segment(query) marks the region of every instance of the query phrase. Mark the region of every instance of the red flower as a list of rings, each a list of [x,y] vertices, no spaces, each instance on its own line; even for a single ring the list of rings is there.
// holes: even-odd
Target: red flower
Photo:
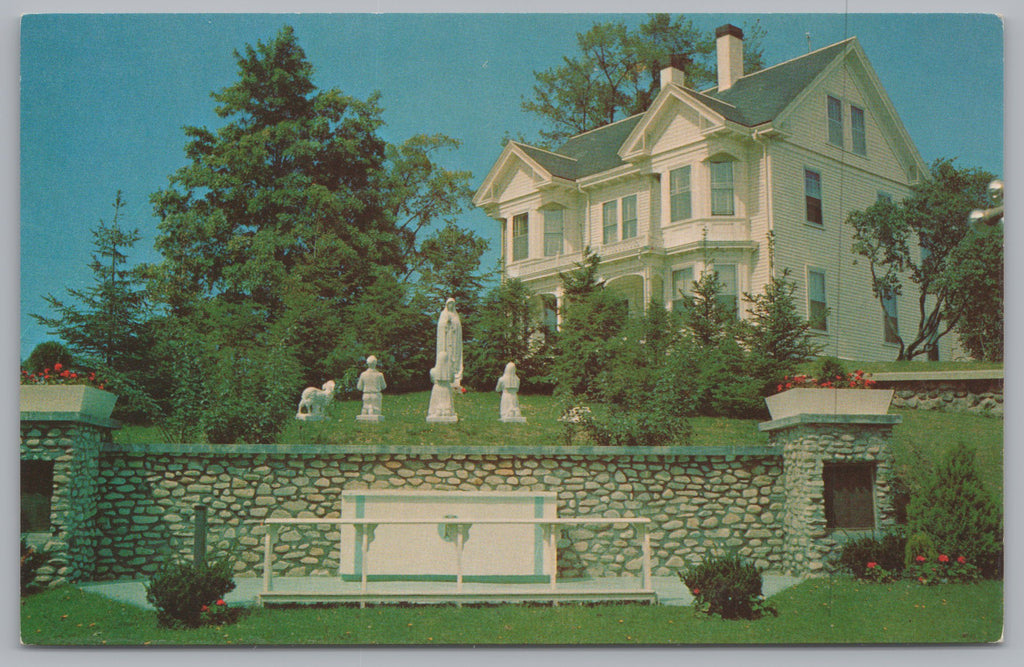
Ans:
[[[465,394],[466,392],[467,394],[467,389],[465,387],[461,387],[461,393]]]
[[[700,593],[700,589],[698,588],[694,588],[693,591],[692,591],[694,595],[699,595]]]
[[[961,564],[966,564],[966,558],[962,555],[957,558],[957,562]]]
[[[226,606],[227,603],[222,599],[219,599],[214,603],[218,606]]]
[[[791,383],[787,383],[785,386],[786,389],[788,389],[792,388],[792,384]]]
[[[206,605],[202,605],[200,610],[202,614],[209,611],[209,607]]]
[[[920,555],[915,558],[916,562],[921,563],[925,562],[926,561],[926,557],[922,555]]]
[[[924,577],[920,577],[919,576],[918,581],[922,583],[926,583],[926,581]]]
[[[950,559],[948,555],[942,554],[938,556],[938,561],[942,563],[948,563]]]
[[[854,381],[850,381],[849,384],[850,387],[856,387],[856,382]]]
[[[57,362],[53,368],[54,372],[61,371],[63,368],[62,363]]]
[[[876,567],[878,563],[874,562],[868,562],[866,566],[868,567],[866,568],[872,569]]]
[[[777,391],[779,392],[783,391],[783,385],[781,384],[780,383],[777,387]]]

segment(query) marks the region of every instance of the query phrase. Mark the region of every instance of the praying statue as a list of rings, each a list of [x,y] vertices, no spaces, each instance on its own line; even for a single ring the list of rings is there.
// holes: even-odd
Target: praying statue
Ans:
[[[356,388],[362,392],[362,412],[356,417],[356,421],[375,422],[383,421],[382,408],[382,391],[387,387],[383,374],[376,369],[378,359],[371,354],[366,361],[367,369],[361,373],[357,381]]]
[[[509,362],[506,366],[503,375],[498,379],[495,391],[501,392],[500,409],[500,421],[507,423],[525,423],[526,421],[521,412],[518,399],[518,392],[520,381],[516,373],[515,363]]]
[[[455,412],[452,394],[452,387],[454,376],[451,366],[448,361],[447,352],[441,351],[438,355],[436,366],[430,370],[430,378],[433,385],[426,421],[434,423],[450,423],[457,422],[458,418]]]
[[[454,298],[448,298],[438,320],[436,340],[436,366],[441,366],[441,353],[446,355],[448,370],[453,387],[460,390],[463,370],[462,328],[458,312],[456,310]]]

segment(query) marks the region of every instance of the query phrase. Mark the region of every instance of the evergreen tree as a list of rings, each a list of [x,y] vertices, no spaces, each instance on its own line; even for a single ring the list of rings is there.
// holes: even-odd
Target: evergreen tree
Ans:
[[[124,228],[120,220],[124,202],[119,190],[113,203],[114,215],[109,223],[101,220],[93,232],[94,253],[89,265],[95,282],[86,289],[67,288],[68,301],[47,294],[45,300],[56,315],[33,314],[32,317],[62,339],[82,363],[95,367],[101,366],[123,373],[135,370],[143,356],[145,341],[143,330],[148,314],[145,294],[135,268],[128,266],[128,253],[140,237],[138,230]]]

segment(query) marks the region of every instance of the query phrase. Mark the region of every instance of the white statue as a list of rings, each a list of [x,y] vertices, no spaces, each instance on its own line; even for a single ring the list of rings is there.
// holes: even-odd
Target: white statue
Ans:
[[[356,388],[362,392],[362,412],[356,417],[356,421],[377,422],[383,421],[382,408],[382,391],[387,387],[383,374],[376,369],[378,359],[372,355],[366,359],[367,369],[361,373],[357,381]]]
[[[495,391],[501,391],[500,412],[500,421],[507,423],[527,423],[521,412],[518,399],[518,392],[520,381],[516,373],[515,363],[509,362],[506,366],[503,375],[498,379]]]
[[[450,423],[457,422],[458,418],[455,412],[452,394],[452,387],[454,376],[451,365],[448,361],[448,353],[443,351],[438,354],[437,363],[430,371],[430,378],[433,384],[426,421],[434,423]]]
[[[328,381],[323,386],[321,390],[314,387],[309,387],[303,390],[295,419],[306,421],[319,421],[325,419],[326,408],[334,398],[335,381]]]
[[[462,328],[460,319],[455,307],[455,302],[454,298],[448,298],[438,320],[436,339],[436,366],[440,366],[442,352],[446,355],[453,387],[460,390],[463,372]]]

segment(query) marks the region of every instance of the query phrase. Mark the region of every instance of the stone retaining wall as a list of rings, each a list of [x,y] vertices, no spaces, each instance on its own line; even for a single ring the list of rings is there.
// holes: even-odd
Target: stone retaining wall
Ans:
[[[898,416],[801,415],[760,425],[771,434],[771,446],[628,448],[572,447],[366,447],[327,445],[111,445],[109,426],[84,422],[22,419],[21,458],[55,461],[49,547],[55,556],[41,573],[43,582],[116,579],[151,575],[168,554],[192,555],[195,505],[209,508],[208,545],[235,554],[237,575],[254,576],[262,573],[264,518],[339,518],[342,490],[530,491],[556,493],[559,517],[651,518],[652,573],[670,576],[712,553],[737,552],[766,571],[811,574],[823,572],[840,545],[825,527],[822,469],[830,461],[858,461],[874,463],[873,500],[876,528],[893,524],[892,464],[887,442]],[[560,536],[558,569],[562,576],[614,576],[641,570],[640,547],[631,527],[611,522],[607,526],[566,528]],[[338,572],[340,530],[323,526],[282,527],[275,550],[275,572],[284,575],[330,575]]]
[[[780,569],[783,543],[780,527],[784,494],[778,483],[783,472],[779,455],[764,448],[647,448],[641,453],[608,449],[580,452],[580,448],[549,447],[502,453],[459,453],[424,447],[414,453],[350,447],[284,446],[246,447],[155,446],[121,451],[111,446],[100,457],[99,547],[96,553],[96,577],[113,579],[151,573],[169,547],[183,554],[191,553],[193,506],[199,502],[209,507],[209,543],[212,548],[237,551],[236,573],[244,576],[262,573],[262,518],[339,517],[342,490],[365,489],[463,491],[556,491],[559,517],[650,517],[653,574],[671,575],[715,549],[735,549],[764,569]],[[565,529],[559,543],[559,573],[565,576],[612,576],[641,570],[640,545],[629,527],[613,525]],[[282,527],[276,547],[275,573],[296,576],[336,574],[340,533],[334,527]]]
[[[892,407],[981,414],[1002,417],[1004,413],[1003,396],[1003,379],[944,380],[877,380],[877,387],[895,389]]]

